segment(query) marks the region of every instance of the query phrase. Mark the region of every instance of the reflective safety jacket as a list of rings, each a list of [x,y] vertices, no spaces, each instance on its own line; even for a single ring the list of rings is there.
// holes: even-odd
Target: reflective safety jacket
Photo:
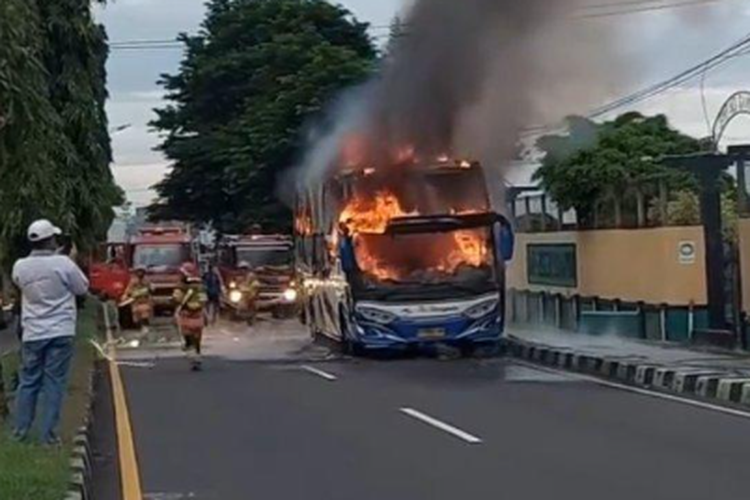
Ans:
[[[179,307],[190,312],[194,312],[202,310],[208,301],[208,298],[203,286],[200,284],[190,284],[184,289],[176,289],[174,293],[173,298]]]

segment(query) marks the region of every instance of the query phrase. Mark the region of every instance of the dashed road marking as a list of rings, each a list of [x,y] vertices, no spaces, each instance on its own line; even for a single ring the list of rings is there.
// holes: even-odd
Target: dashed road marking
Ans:
[[[301,369],[308,372],[330,381],[335,381],[339,378],[334,375],[324,371],[308,365],[302,365]]]
[[[481,444],[482,440],[478,437],[447,423],[430,416],[426,414],[411,408],[401,408],[400,411],[406,415],[454,436],[470,444]]]

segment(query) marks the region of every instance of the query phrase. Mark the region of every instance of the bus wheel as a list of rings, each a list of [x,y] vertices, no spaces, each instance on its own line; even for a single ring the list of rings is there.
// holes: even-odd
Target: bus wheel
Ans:
[[[339,327],[341,338],[340,342],[341,346],[341,350],[343,354],[348,355],[354,354],[354,345],[350,338],[349,329],[349,323],[342,308],[339,312]]]

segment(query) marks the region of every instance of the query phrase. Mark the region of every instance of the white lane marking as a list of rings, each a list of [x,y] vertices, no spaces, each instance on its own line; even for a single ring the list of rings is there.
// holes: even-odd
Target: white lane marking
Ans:
[[[153,368],[156,366],[155,363],[144,362],[124,361],[114,360],[111,356],[107,354],[102,346],[94,340],[90,339],[89,341],[95,348],[99,353],[101,357],[110,362],[116,363],[119,366],[133,367],[140,368]]]
[[[337,377],[331,374],[324,371],[308,365],[304,365],[300,368],[303,370],[316,375],[329,381],[336,381]]]
[[[572,377],[591,382],[608,387],[654,398],[666,400],[711,411],[714,411],[741,418],[750,419],[750,412],[721,406],[709,403],[685,398],[673,395],[657,392],[642,388],[634,387],[604,380],[591,376],[566,371],[544,366],[540,366],[521,360],[514,359],[513,362],[532,368],[553,373],[567,374]]]
[[[454,436],[470,444],[478,444],[483,443],[481,439],[471,434],[451,425],[411,408],[401,408],[400,411],[405,414],[424,423],[434,427]]]

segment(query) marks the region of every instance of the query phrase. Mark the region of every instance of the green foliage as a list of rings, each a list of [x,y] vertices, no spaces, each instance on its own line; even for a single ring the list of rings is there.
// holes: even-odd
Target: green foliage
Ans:
[[[159,117],[152,125],[167,136],[160,148],[173,163],[174,169],[158,187],[160,201],[153,209],[154,217],[212,224],[222,232],[242,231],[251,224],[260,223],[267,228],[282,229],[289,227],[291,220],[288,210],[276,198],[276,183],[280,173],[298,160],[304,140],[303,128],[341,89],[362,81],[371,71],[376,52],[366,32],[367,25],[355,21],[349,12],[322,0],[212,0],[208,6],[208,15],[198,36],[182,36],[187,51],[178,75],[164,75],[161,82],[167,91],[171,105],[157,111]]]
[[[112,217],[112,207],[123,199],[114,183],[109,168],[111,156],[104,104],[106,96],[104,67],[107,55],[106,36],[102,28],[93,22],[89,0],[3,0],[0,4],[0,113],[3,117],[0,133],[0,244],[0,259],[6,267],[22,253],[25,229],[32,220],[42,217],[51,218],[72,236],[81,248],[87,248],[106,232]]]
[[[701,210],[699,197],[696,193],[686,190],[675,193],[667,205],[667,225],[674,226],[688,226],[701,224]],[[737,201],[732,197],[731,193],[726,193],[722,195],[721,203],[723,236],[725,241],[736,243],[738,242],[738,225],[739,217],[737,207]],[[653,206],[649,208],[654,214],[658,210],[658,206]]]
[[[595,201],[612,192],[624,192],[628,187],[640,185],[664,178],[670,189],[691,189],[695,184],[687,174],[666,168],[658,162],[663,156],[693,153],[702,150],[700,141],[680,133],[670,127],[666,117],[662,115],[646,117],[637,113],[628,113],[612,121],[599,124],[580,117],[568,118],[569,134],[562,136],[546,136],[539,139],[537,145],[546,155],[535,177],[545,190],[565,209],[575,208],[584,221],[591,216]]]

